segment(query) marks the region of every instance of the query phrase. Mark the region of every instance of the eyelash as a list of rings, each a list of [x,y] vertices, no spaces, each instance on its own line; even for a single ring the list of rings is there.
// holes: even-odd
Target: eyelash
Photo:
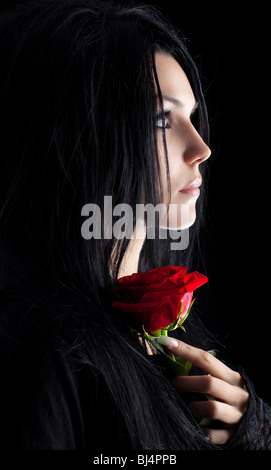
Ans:
[[[156,127],[159,129],[168,130],[166,129],[171,129],[169,118],[171,112],[170,111],[166,111],[163,113],[158,113],[156,116]],[[191,122],[195,128],[196,130],[198,127],[198,112],[197,108],[191,115],[190,118]],[[160,124],[159,122],[160,120]]]
[[[170,111],[166,112],[157,114],[156,119],[156,124],[157,128],[162,129],[169,129],[171,128],[168,117],[169,117],[170,113]]]

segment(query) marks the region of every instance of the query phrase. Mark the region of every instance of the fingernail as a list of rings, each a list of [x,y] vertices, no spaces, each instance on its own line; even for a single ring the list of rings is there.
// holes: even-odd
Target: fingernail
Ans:
[[[162,336],[162,335],[157,339],[158,343],[159,343],[166,346],[170,348],[170,347],[174,348],[178,347],[178,341],[176,339],[166,336]]]

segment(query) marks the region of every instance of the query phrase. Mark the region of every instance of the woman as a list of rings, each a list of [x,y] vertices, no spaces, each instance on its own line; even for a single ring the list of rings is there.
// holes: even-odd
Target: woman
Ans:
[[[168,348],[189,360],[201,370],[201,375],[176,378],[171,384],[150,361],[148,348],[111,304],[110,290],[121,276],[169,264],[191,266],[191,253],[195,253],[202,206],[205,161],[209,158],[207,113],[197,71],[183,41],[155,11],[147,8],[120,8],[111,3],[88,0],[47,0],[42,2],[35,1],[7,12],[1,18],[0,52],[1,62],[1,171],[1,421],[3,432],[1,442],[4,448],[21,449],[200,449],[261,449],[270,447],[270,409],[256,396],[248,379],[203,351],[210,343],[194,317],[188,319],[189,327],[184,339],[190,344],[168,340]],[[148,237],[149,226],[141,215],[133,220],[131,237],[108,235],[108,214],[104,206],[105,196],[111,197],[112,208],[124,203],[136,214],[136,205],[163,203],[169,210],[161,216],[160,227],[169,234],[174,230],[189,229],[189,243],[186,250],[170,250],[171,237]],[[101,228],[90,236],[82,228],[87,214],[83,208],[90,203],[101,210]],[[215,400],[205,402],[198,398],[187,404],[185,392],[210,393]],[[202,418],[212,418],[216,424],[215,428],[201,428],[197,422]]]

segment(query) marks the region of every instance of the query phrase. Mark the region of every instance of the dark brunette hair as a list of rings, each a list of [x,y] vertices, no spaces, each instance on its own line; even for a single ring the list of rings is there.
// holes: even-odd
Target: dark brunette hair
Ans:
[[[108,291],[114,284],[128,240],[85,240],[81,235],[81,209],[87,203],[94,203],[103,208],[104,195],[112,195],[113,205],[127,203],[133,208],[144,199],[155,206],[160,200],[160,183],[155,121],[156,87],[162,104],[153,56],[157,50],[167,51],[179,62],[187,75],[198,103],[198,132],[208,143],[208,117],[197,69],[186,47],[185,41],[154,8],[145,6],[119,6],[111,2],[88,0],[45,0],[30,2],[6,12],[0,20],[0,133],[1,139],[0,212],[2,271],[2,292],[12,292],[13,299],[28,296],[32,300],[30,273],[26,284],[13,272],[9,277],[5,271],[6,244],[11,242],[35,260],[35,271],[31,277],[46,279],[54,284],[54,289],[72,304],[77,314],[84,318],[84,327],[71,347],[101,374],[125,423],[132,448],[145,449],[186,449],[209,448],[208,443],[190,412],[168,382],[152,364],[136,334],[112,311]],[[188,263],[195,247],[194,242],[200,221],[201,206],[199,201],[198,220],[191,232],[189,248],[184,252],[170,252],[167,240],[148,240],[142,252],[139,269],[143,270],[169,263]]]

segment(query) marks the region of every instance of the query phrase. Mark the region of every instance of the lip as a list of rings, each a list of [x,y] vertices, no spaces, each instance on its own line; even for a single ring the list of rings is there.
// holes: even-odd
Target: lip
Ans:
[[[201,178],[195,178],[194,180],[182,189],[179,192],[185,195],[187,195],[193,197],[198,197],[200,194],[200,190],[199,188],[202,182]]]

